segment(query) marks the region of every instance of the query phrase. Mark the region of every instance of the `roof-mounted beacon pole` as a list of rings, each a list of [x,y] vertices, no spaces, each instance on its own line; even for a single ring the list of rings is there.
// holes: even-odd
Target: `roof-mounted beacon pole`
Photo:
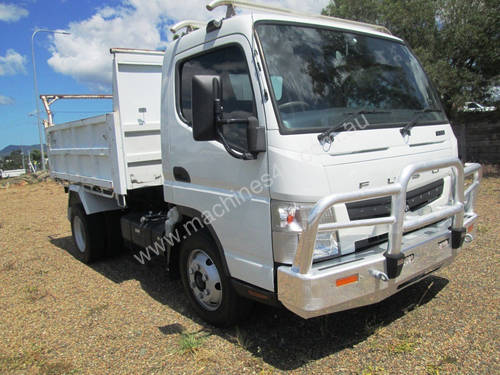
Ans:
[[[191,32],[197,29],[205,27],[207,24],[206,22],[191,20],[186,20],[177,23],[173,25],[170,29],[171,32],[175,34],[176,33],[180,30],[185,28],[187,33]]]

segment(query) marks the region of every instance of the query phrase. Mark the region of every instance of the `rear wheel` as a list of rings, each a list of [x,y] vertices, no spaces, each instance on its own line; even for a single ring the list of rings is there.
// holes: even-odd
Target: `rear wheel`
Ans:
[[[252,302],[242,298],[236,294],[231,285],[229,276],[225,272],[217,250],[211,239],[203,234],[197,233],[184,241],[180,246],[179,269],[181,278],[185,292],[191,304],[198,314],[206,321],[216,326],[229,326],[234,324],[248,312]]]
[[[105,230],[105,223],[101,214],[86,215],[81,205],[71,206],[71,212],[70,217],[73,240],[76,248],[75,256],[84,263],[90,263],[93,261],[98,259],[102,255],[106,245]]]

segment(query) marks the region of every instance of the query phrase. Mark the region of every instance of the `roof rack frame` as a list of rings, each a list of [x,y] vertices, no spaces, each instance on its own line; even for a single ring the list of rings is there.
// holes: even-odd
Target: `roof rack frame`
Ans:
[[[245,0],[213,0],[205,7],[210,11],[222,6],[227,6],[226,18],[230,18],[236,14],[235,9],[240,8],[255,10],[267,11],[277,13],[299,16],[305,16],[307,17],[342,22],[357,26],[369,28],[375,31],[391,35],[393,34],[384,26],[371,24],[322,15],[318,15],[305,12],[300,12],[289,9],[267,5],[260,3],[256,3]]]

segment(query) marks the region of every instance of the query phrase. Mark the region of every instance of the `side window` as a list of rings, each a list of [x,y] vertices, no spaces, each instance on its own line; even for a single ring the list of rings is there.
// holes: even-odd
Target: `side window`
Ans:
[[[191,125],[192,119],[192,104],[191,100],[192,80],[193,75],[218,75],[221,79],[224,114],[224,118],[247,118],[252,115],[256,117],[256,112],[253,92],[250,80],[249,72],[245,57],[241,48],[235,45],[231,45],[192,58],[183,62],[180,67],[180,110],[183,118]],[[246,123],[223,125],[223,132],[228,142],[240,149],[247,149]]]

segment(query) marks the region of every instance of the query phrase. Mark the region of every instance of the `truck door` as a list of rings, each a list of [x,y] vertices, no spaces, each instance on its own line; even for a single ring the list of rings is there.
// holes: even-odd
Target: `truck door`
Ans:
[[[216,141],[198,142],[193,139],[191,123],[191,88],[193,75],[217,75],[221,77],[223,96],[224,116],[229,118],[247,118],[252,115],[257,117],[261,125],[265,127],[265,119],[257,76],[253,65],[250,43],[242,35],[231,35],[190,49],[172,57],[171,71],[175,71],[175,79],[170,78],[164,90],[168,90],[169,95],[164,95],[168,103],[164,133],[163,149],[167,159],[163,162],[165,181],[165,199],[175,204],[195,209],[213,220],[212,225],[224,250],[225,259],[232,277],[268,290],[274,290],[272,245],[271,240],[270,199],[269,186],[273,183],[268,171],[267,153],[259,153],[257,160],[239,160],[228,154],[221,143]],[[223,131],[228,142],[240,147],[247,147],[246,123],[225,125]]]

